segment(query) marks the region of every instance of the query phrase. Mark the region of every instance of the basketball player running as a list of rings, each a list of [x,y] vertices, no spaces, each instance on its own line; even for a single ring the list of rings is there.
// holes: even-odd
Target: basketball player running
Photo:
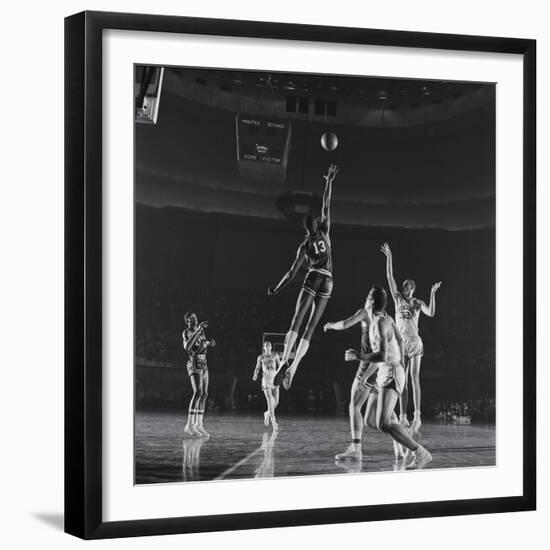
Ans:
[[[405,384],[400,400],[400,422],[406,427],[410,426],[407,417],[408,393],[408,378],[410,370],[412,382],[414,409],[414,415],[411,429],[413,433],[418,433],[421,426],[421,409],[420,368],[423,351],[423,343],[419,335],[418,325],[420,312],[430,317],[435,316],[435,295],[442,282],[435,282],[431,289],[429,305],[413,296],[416,286],[415,282],[411,279],[404,280],[401,293],[398,291],[393,272],[392,252],[388,243],[384,243],[381,248],[386,257],[386,273],[389,286],[395,305],[397,325],[404,341],[405,353]]]
[[[361,443],[364,423],[362,409],[372,390],[376,391],[375,384],[372,376],[375,372],[375,367],[371,367],[369,376],[365,376],[370,364],[360,359],[359,364],[351,390],[349,409],[350,428],[352,441],[352,445],[343,453],[336,455],[336,460],[353,459],[362,459]],[[350,317],[344,320],[335,322],[329,322],[324,325],[324,331],[333,330],[339,331],[348,329],[359,323],[361,324],[361,354],[367,354],[371,350],[369,342],[369,318],[367,309],[368,297],[364,307],[358,310]],[[404,454],[401,445],[394,442],[394,450],[396,459],[402,458]]]
[[[332,184],[338,172],[337,166],[331,163],[327,174],[323,176],[325,180],[325,186],[323,198],[322,214],[320,222],[311,214],[304,216],[303,225],[307,235],[298,249],[295,260],[289,270],[277,285],[268,289],[268,294],[272,295],[277,293],[289,284],[294,278],[302,265],[306,263],[308,271],[298,298],[295,311],[290,328],[285,337],[284,349],[281,364],[286,365],[297,338],[299,329],[306,314],[311,312],[303,334],[298,346],[292,365],[285,370],[283,382],[283,386],[287,391],[292,383],[294,376],[301,361],[308,351],[310,340],[330,298],[333,284],[331,244],[330,237],[330,206],[332,190]]]
[[[208,391],[209,375],[206,357],[207,349],[216,345],[213,339],[207,340],[204,330],[209,326],[207,321],[199,322],[196,314],[192,312],[187,312],[184,317],[188,327],[182,333],[184,351],[188,354],[187,368],[193,390],[193,394],[189,406],[188,420],[183,432],[190,436],[209,437],[208,433],[203,426],[203,420]]]
[[[403,341],[393,320],[385,311],[387,303],[387,295],[384,289],[374,285],[367,298],[366,307],[370,343],[373,351],[368,353],[358,352],[352,349],[346,351],[345,356],[346,361],[361,361],[369,364],[363,376],[367,379],[376,371],[376,392],[370,391],[367,401],[366,419],[369,426],[388,434],[395,442],[407,448],[412,453],[412,460],[407,464],[407,468],[422,468],[433,459],[431,454],[421,445],[414,441],[397,419],[394,413],[396,402],[404,384],[403,351]],[[336,456],[337,460],[348,458],[361,458],[360,439],[352,442],[346,451]]]
[[[265,426],[269,425],[270,419],[274,430],[278,430],[278,425],[275,416],[275,411],[279,401],[279,387],[274,384],[275,377],[281,366],[278,354],[272,352],[272,343],[266,340],[263,345],[263,354],[258,356],[253,376],[253,381],[257,381],[260,370],[262,371],[262,389],[266,398],[267,404],[267,409],[264,413],[264,422]]]

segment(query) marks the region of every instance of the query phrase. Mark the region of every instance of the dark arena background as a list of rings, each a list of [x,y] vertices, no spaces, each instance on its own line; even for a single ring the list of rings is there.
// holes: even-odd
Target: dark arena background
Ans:
[[[433,454],[432,468],[495,465],[495,89],[492,84],[351,77],[316,76],[192,69],[136,67],[135,184],[135,483],[148,483],[391,470],[395,467],[390,437],[365,427],[362,463],[336,464],[333,456],[349,443],[348,400],[357,364],[344,362],[344,349],[359,347],[360,329],[323,333],[323,323],[346,318],[361,307],[372,284],[387,286],[382,242],[391,244],[398,287],[406,277],[416,280],[416,296],[428,302],[432,283],[442,280],[434,319],[421,315],[419,326],[425,349],[421,367],[423,442]],[[331,197],[334,291],[290,391],[281,390],[278,433],[264,426],[265,397],[252,376],[264,333],[284,334],[288,329],[304,274],[275,297],[266,292],[288,269],[303,238],[302,216],[309,211],[319,215],[326,170],[332,162],[339,166]],[[211,438],[185,438],[183,431],[192,392],[182,344],[185,311],[195,311],[218,344],[208,354],[210,385],[204,424]],[[328,153],[319,142],[326,131],[338,136],[338,148]],[[390,297],[388,313],[396,313]]]

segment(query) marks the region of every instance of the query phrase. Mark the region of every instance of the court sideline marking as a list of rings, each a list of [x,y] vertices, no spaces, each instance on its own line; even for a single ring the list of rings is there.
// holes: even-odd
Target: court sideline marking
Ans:
[[[230,467],[223,472],[221,474],[214,478],[214,481],[218,480],[222,480],[239,468],[241,466],[247,462],[256,455],[263,451],[263,445],[260,445],[259,447],[250,453]]]

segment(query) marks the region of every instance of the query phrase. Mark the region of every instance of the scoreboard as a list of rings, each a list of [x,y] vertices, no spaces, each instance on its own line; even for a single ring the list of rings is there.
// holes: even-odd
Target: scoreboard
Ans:
[[[243,178],[265,181],[280,182],[284,181],[289,154],[291,133],[291,124],[288,120],[263,117],[238,113],[236,117],[236,134],[237,158],[240,174]]]

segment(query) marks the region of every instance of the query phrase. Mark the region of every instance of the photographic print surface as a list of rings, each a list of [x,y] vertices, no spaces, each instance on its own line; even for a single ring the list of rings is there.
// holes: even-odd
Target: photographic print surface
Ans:
[[[416,470],[421,469],[495,466],[495,85],[488,83],[349,76],[293,74],[170,67],[135,66],[135,484]]]

